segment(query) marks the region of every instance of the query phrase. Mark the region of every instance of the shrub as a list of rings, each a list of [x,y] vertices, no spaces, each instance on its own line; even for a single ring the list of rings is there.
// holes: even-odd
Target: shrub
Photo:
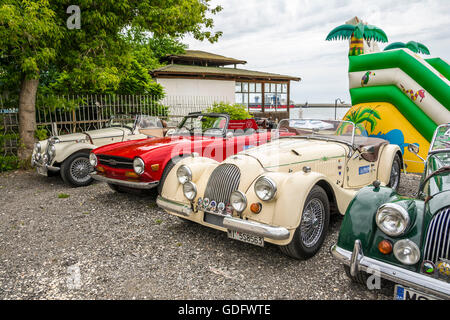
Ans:
[[[0,172],[1,172],[18,169],[20,166],[20,162],[18,157],[16,156],[0,156]]]
[[[248,111],[246,106],[238,104],[230,104],[222,102],[218,102],[220,103],[215,103],[209,108],[204,111],[206,113],[224,113],[229,114],[230,118],[230,120],[243,120],[247,119],[252,118],[252,117]]]

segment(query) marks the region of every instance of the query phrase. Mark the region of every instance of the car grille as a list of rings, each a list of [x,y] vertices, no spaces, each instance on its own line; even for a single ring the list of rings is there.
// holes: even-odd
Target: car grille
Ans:
[[[429,226],[426,238],[424,249],[424,260],[432,261],[434,264],[442,258],[449,259],[450,247],[450,207],[442,209],[438,214],[436,214],[433,218]]]
[[[126,158],[122,157],[107,155],[97,155],[100,164],[102,164],[113,168],[128,169],[133,169],[133,159]]]
[[[208,198],[210,200],[214,200],[218,203],[222,202],[228,205],[230,196],[233,191],[237,190],[240,182],[240,171],[238,167],[234,165],[230,164],[222,164],[217,167],[212,173],[210,177],[205,191],[204,198]]]

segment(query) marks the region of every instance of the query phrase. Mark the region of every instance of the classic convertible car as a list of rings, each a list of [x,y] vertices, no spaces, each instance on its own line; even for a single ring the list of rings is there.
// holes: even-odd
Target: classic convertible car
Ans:
[[[343,263],[347,274],[354,281],[365,283],[368,276],[367,270],[376,270],[382,278],[395,283],[394,299],[403,300],[422,300],[439,298],[450,299],[450,124],[443,124],[436,129],[425,164],[425,168],[416,198],[406,198],[399,195],[392,189],[380,186],[376,182],[373,186],[362,189],[357,195],[348,209],[342,224],[337,244],[332,247],[332,254]],[[410,144],[408,149],[417,154],[418,147]]]
[[[259,130],[254,119],[238,120],[230,120],[229,115],[212,113],[207,114],[201,113],[191,113],[182,120],[176,129],[172,129],[167,132],[166,137],[119,143],[95,149],[90,155],[91,163],[97,170],[90,175],[95,179],[106,183],[114,190],[118,192],[142,190],[148,190],[162,185],[167,174],[177,161],[184,157],[197,154],[220,161],[245,149],[265,143],[271,139],[271,131]]]
[[[31,160],[31,165],[36,168],[38,173],[42,175],[48,176],[59,172],[64,182],[74,187],[85,186],[90,184],[93,180],[89,174],[92,170],[89,160],[89,154],[91,150],[97,147],[121,141],[126,141],[140,139],[144,139],[148,137],[160,137],[164,135],[163,123],[159,118],[145,115],[119,115],[111,118],[105,128],[101,129],[50,137],[49,139],[35,143],[34,149]]]
[[[161,194],[157,199],[157,204],[171,214],[213,228],[227,232],[230,238],[261,246],[266,242],[278,245],[285,254],[297,259],[305,259],[314,255],[320,248],[324,240],[329,223],[330,211],[344,214],[350,201],[359,189],[378,179],[385,185],[398,187],[402,165],[402,157],[398,146],[389,144],[385,140],[363,136],[352,122],[321,120],[317,129],[310,126],[313,121],[303,121],[281,120],[278,127],[279,139],[258,147],[244,151],[221,162],[202,157],[190,157],[179,162],[168,174]],[[301,128],[301,123],[305,124],[305,128]],[[294,121],[295,127],[290,126]]]

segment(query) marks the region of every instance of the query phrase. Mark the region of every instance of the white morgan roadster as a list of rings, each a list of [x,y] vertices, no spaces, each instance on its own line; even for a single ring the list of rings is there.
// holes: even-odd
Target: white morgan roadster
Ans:
[[[191,157],[181,160],[168,174],[156,204],[171,214],[216,229],[227,232],[230,238],[260,246],[266,242],[278,245],[285,254],[296,259],[307,259],[316,254],[322,245],[329,225],[330,213],[344,214],[352,199],[359,189],[376,180],[397,190],[400,180],[400,173],[403,165],[401,149],[381,139],[368,137],[351,122],[331,120],[290,120],[281,120],[277,130],[285,133],[274,141],[239,153],[220,163],[204,157]],[[315,123],[320,123],[317,127],[311,126]]]

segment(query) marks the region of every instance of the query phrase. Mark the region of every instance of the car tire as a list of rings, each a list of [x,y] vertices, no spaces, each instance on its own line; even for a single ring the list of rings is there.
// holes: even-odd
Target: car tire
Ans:
[[[315,255],[320,249],[325,239],[328,228],[330,217],[330,207],[328,198],[324,189],[316,185],[311,190],[306,199],[300,223],[296,230],[290,243],[285,246],[280,246],[281,251],[285,254],[295,259],[301,260],[305,260]],[[310,220],[313,219],[312,226]]]
[[[161,176],[157,189],[158,193],[158,195],[161,195],[162,190],[164,182],[166,179],[169,173],[177,163],[187,156],[186,155],[184,156],[180,156],[172,159],[168,161]]]
[[[88,174],[92,171],[92,167],[89,161],[89,152],[84,151],[80,151],[73,154],[63,161],[60,172],[62,178],[65,183],[73,187],[80,187],[89,185],[93,182],[93,178]]]
[[[400,155],[396,154],[392,163],[391,169],[390,178],[389,182],[387,186],[397,191],[399,187],[400,183],[401,169],[401,162]]]

